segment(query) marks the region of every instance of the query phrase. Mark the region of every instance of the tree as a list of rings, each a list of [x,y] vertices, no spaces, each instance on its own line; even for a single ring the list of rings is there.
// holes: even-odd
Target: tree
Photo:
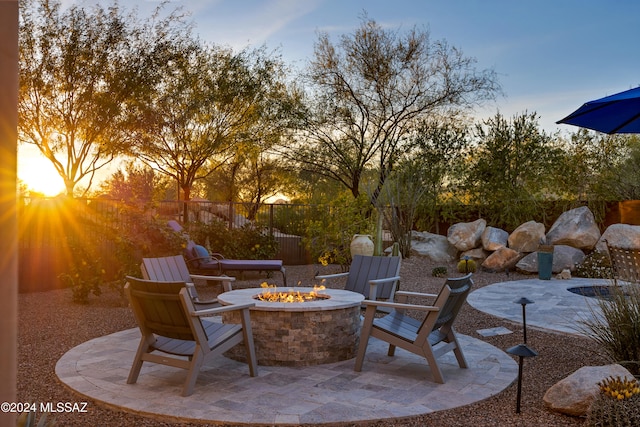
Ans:
[[[360,26],[353,35],[343,35],[338,45],[333,44],[326,33],[321,34],[315,45],[314,56],[305,77],[309,91],[307,100],[308,116],[291,156],[304,168],[338,181],[348,188],[355,198],[360,194],[363,175],[368,168],[376,171],[375,187],[371,194],[371,201],[374,205],[386,180],[399,158],[408,135],[419,120],[450,109],[467,108],[492,97],[499,90],[493,70],[478,71],[473,67],[476,60],[464,56],[460,50],[451,47],[444,41],[431,41],[428,32],[414,28],[405,34],[383,28],[365,15]]]
[[[495,226],[512,228],[524,222],[540,216],[544,210],[540,205],[541,201],[553,194],[553,178],[557,171],[556,166],[563,155],[563,151],[550,136],[539,129],[536,113],[526,113],[514,116],[511,120],[507,120],[499,113],[492,118],[486,120],[476,126],[476,142],[469,152],[470,163],[465,188],[471,204],[475,204]]]
[[[152,52],[147,37],[152,31],[160,38],[167,33],[163,29],[178,19],[175,14],[149,25],[140,25],[134,13],[126,14],[114,3],[106,9],[97,3],[90,11],[74,4],[62,12],[60,2],[55,0],[27,1],[21,3],[20,40],[20,69],[19,136],[21,142],[34,144],[53,165],[65,182],[67,196],[73,196],[77,184],[84,179],[89,179],[83,196],[91,187],[95,173],[108,164],[130,144],[129,133],[126,129],[127,105],[143,91],[153,69],[150,65],[148,52]]]
[[[145,204],[150,202],[154,199],[154,195],[161,191],[162,186],[153,170],[147,167],[136,165],[135,162],[128,162],[125,166],[125,170],[120,169],[113,173],[111,177],[102,183],[102,187],[108,196],[115,199],[124,201],[131,204],[136,203],[140,203]]]
[[[270,119],[277,122],[277,115],[283,113],[276,107],[286,104],[287,94],[283,79],[283,64],[279,59],[266,54],[264,49],[245,51],[235,54],[231,50],[213,46],[207,46],[188,40],[175,40],[170,48],[173,54],[160,71],[164,76],[148,97],[138,104],[138,129],[135,133],[135,155],[154,169],[174,179],[183,192],[184,200],[189,200],[192,187],[196,181],[204,179],[234,156],[244,143],[255,143],[256,129]],[[277,111],[268,113],[274,107]]]
[[[441,207],[456,194],[456,188],[462,184],[461,177],[464,173],[464,160],[470,143],[469,136],[469,129],[465,119],[457,115],[421,121],[410,137],[410,150],[407,157],[399,164],[397,169],[415,176],[419,183],[422,195],[422,199],[416,207],[416,217],[420,217],[423,228],[428,230],[433,228],[436,233],[440,233],[438,220],[442,215]]]
[[[570,135],[569,140],[562,140],[564,150],[566,155],[562,167],[563,173],[558,175],[559,187],[564,189],[563,197],[575,201],[596,200],[602,201],[624,199],[631,195],[628,190],[632,188],[622,182],[635,181],[638,174],[632,171],[635,167],[634,151],[638,151],[637,137],[628,135],[607,135],[582,128]]]

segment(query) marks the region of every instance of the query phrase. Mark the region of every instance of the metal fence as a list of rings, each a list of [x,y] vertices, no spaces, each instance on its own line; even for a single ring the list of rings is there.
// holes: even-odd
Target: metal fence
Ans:
[[[127,223],[132,217],[123,214],[123,204],[118,201],[100,198],[90,199],[36,198],[25,197],[20,200],[18,211],[19,233],[19,271],[20,291],[25,292],[52,289],[60,286],[59,275],[69,271],[68,244],[68,235],[71,231],[81,233],[84,238],[94,243],[101,252],[101,259],[113,258],[114,247],[106,237],[115,230],[136,225]],[[190,221],[208,222],[215,219],[225,221],[230,228],[242,227],[249,223],[259,227],[277,240],[279,250],[275,257],[282,260],[287,266],[312,262],[304,244],[305,223],[310,207],[303,205],[262,205],[258,207],[241,203],[186,202],[166,201],[146,210],[145,215],[163,220],[175,219],[183,223],[185,218]],[[69,209],[69,203],[73,203],[73,209]]]
[[[298,265],[310,262],[310,257],[305,248],[304,241],[306,226],[312,207],[308,205],[282,204],[254,204],[233,202],[185,201],[164,201],[159,203],[157,210],[158,216],[165,219],[174,219],[181,223],[196,221],[206,223],[216,220],[225,221],[229,229],[244,227],[249,224],[261,228],[265,233],[274,237],[278,243],[279,250],[276,257],[288,265]],[[313,207],[314,210],[329,208]]]

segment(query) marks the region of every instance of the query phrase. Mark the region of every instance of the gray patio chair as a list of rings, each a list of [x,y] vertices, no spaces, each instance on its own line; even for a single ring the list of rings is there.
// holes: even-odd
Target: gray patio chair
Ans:
[[[398,285],[400,278],[401,256],[374,256],[354,255],[348,272],[326,275],[319,275],[315,276],[315,280],[334,280],[340,278],[346,277],[345,290],[356,292],[364,295],[365,299],[374,300],[384,300],[393,301]]]
[[[143,258],[142,262],[140,266],[143,278],[147,280],[174,282],[176,281],[185,282],[190,295],[197,308],[212,308],[209,306],[219,305],[217,299],[205,300],[200,300],[195,286],[194,281],[199,279],[220,283],[222,292],[229,291],[232,289],[232,282],[235,281],[235,277],[221,276],[197,275],[189,273],[187,265],[182,255],[173,256],[152,258]]]
[[[200,368],[212,357],[220,356],[239,343],[244,343],[247,355],[250,376],[257,376],[257,363],[250,321],[249,309],[254,303],[232,305],[197,311],[188,292],[184,282],[166,282],[150,281],[128,277],[125,289],[142,335],[127,381],[128,384],[136,383],[142,366],[145,361],[189,370],[181,394],[185,396],[192,395]],[[204,316],[218,315],[229,311],[239,311],[241,315],[241,324],[227,324],[200,319]]]
[[[458,278],[449,278],[437,295],[431,294],[397,291],[396,296],[398,302],[389,302],[365,300],[366,309],[354,371],[361,371],[370,336],[389,343],[388,356],[394,356],[396,346],[425,358],[431,370],[434,380],[439,383],[444,383],[443,375],[437,363],[437,358],[448,352],[453,351],[460,368],[467,368],[467,364],[453,328],[453,324],[473,284],[471,274]],[[417,298],[435,298],[433,305],[407,304],[408,297]],[[425,313],[424,320],[418,320],[405,314],[405,310],[419,311]],[[375,318],[376,308],[385,307],[392,309],[390,313],[380,318]]]

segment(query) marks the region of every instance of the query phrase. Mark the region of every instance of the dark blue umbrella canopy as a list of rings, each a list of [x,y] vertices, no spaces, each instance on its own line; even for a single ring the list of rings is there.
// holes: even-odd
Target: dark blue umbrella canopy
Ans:
[[[610,134],[619,133],[640,133],[640,87],[595,100],[586,103],[570,115],[557,122],[557,124],[567,124],[574,125]]]

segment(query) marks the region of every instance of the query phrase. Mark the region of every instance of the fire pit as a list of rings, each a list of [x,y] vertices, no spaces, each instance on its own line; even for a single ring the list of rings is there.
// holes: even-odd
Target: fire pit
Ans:
[[[265,301],[258,299],[266,290],[260,288],[240,289],[222,293],[217,299],[224,305],[252,302],[256,304],[250,313],[257,358],[260,365],[285,366],[304,366],[331,363],[355,357],[360,333],[360,305],[364,298],[361,294],[343,290],[329,289],[322,290],[306,287],[267,289],[289,295],[301,296],[316,294],[314,298],[301,302]],[[244,348],[237,346],[226,354],[233,359],[243,360],[245,356]],[[240,318],[233,313],[225,313],[222,320],[226,323],[240,323]]]

